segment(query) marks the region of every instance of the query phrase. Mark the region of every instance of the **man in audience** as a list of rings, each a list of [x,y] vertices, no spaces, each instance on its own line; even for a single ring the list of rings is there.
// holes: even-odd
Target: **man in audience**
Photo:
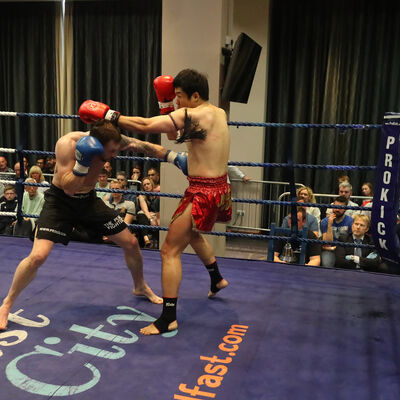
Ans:
[[[11,178],[16,180],[20,178],[20,162],[16,162],[14,165],[14,173],[15,175]],[[24,173],[26,177],[28,175],[28,171],[24,168]]]
[[[4,189],[4,199],[0,203],[0,212],[16,212],[18,203],[17,200],[15,187],[12,185],[6,185]],[[8,234],[8,235],[12,234],[12,224],[17,218],[13,216],[0,216],[0,234]]]
[[[317,238],[319,237],[319,232],[318,221],[316,217],[306,212],[305,222],[304,226],[308,228],[309,231],[312,231]],[[290,227],[289,223],[290,215],[289,213],[284,219],[282,223],[282,228],[288,228]],[[298,198],[297,202],[301,202],[300,203],[304,202],[304,200]],[[304,208],[306,211],[306,208],[301,206],[297,208],[299,209],[297,210]]]
[[[347,202],[346,206],[358,206],[358,204],[350,200],[352,193],[352,186],[349,182],[345,181],[339,184],[339,196],[343,196],[346,198]],[[345,214],[351,217],[354,213],[358,213],[360,211],[356,210],[350,210],[352,209],[348,210],[345,210]],[[331,209],[328,209],[326,213],[327,216],[332,213]]]
[[[160,177],[159,173],[157,169],[153,167],[148,170],[148,175],[152,180],[154,184],[154,189],[153,187],[154,192],[160,192]]]
[[[0,179],[3,180],[10,180],[14,178],[12,176],[13,170],[7,166],[7,161],[5,157],[4,156],[0,156]],[[2,197],[4,192],[4,184],[0,183],[0,197]]]
[[[322,239],[326,241],[330,241],[339,240],[340,237],[352,232],[352,224],[353,222],[352,218],[345,214],[346,209],[341,209],[333,208],[330,215],[322,220],[320,224]],[[322,252],[321,256],[322,260],[322,266],[330,267],[334,267],[335,263],[335,255],[334,251],[336,247],[329,245],[322,246]],[[345,206],[347,203],[346,197],[342,196],[338,196],[333,203],[333,205]]]
[[[107,171],[103,168],[100,173],[98,179],[98,181],[95,186],[95,189],[110,189],[110,186],[108,182],[108,176]],[[98,197],[104,200],[105,196],[106,196],[110,194],[109,192],[96,191],[97,198]]]
[[[379,271],[379,267],[381,262],[380,258],[377,252],[371,249],[365,248],[349,247],[337,246],[335,251],[336,267],[352,269],[360,269],[372,271]],[[372,239],[366,233],[368,232],[370,225],[370,220],[368,216],[357,213],[353,215],[352,232],[339,239],[346,243],[352,243],[373,245]]]
[[[321,245],[314,243],[307,243],[306,252],[306,256],[305,265],[314,266],[320,266],[321,262]],[[276,240],[274,246],[274,262],[285,263],[280,258],[285,245],[285,241],[281,240]],[[306,223],[306,219],[307,213],[303,207],[299,207],[297,212],[298,230],[301,231]],[[307,239],[317,239],[317,237],[312,231],[308,230],[307,235]],[[291,215],[289,215],[288,223],[291,228]]]
[[[45,165],[45,159],[41,157],[39,158],[37,158],[36,162],[36,166],[40,167],[43,172]]]
[[[56,157],[54,156],[48,156],[46,160],[45,166],[43,172],[49,174],[54,174],[55,167],[56,163]]]
[[[112,178],[112,166],[110,162],[109,161],[105,162],[104,167],[104,168],[107,172],[108,178]]]

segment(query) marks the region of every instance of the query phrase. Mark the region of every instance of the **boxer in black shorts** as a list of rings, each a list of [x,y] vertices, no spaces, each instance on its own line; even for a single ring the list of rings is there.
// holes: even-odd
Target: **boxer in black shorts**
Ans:
[[[58,140],[55,148],[57,161],[51,188],[45,192],[45,203],[37,224],[33,247],[30,255],[21,261],[15,272],[11,287],[0,308],[0,330],[6,329],[7,325],[8,315],[14,302],[23,289],[34,279],[38,269],[46,260],[54,244],[59,242],[67,246],[73,228],[78,225],[102,235],[106,235],[115,243],[123,249],[126,263],[134,282],[133,294],[140,296],[146,296],[152,303],[162,304],[162,299],[155,295],[144,279],[142,257],[137,240],[130,232],[118,212],[106,206],[101,199],[95,195],[94,188],[105,162],[115,157],[120,150],[129,150],[130,139],[120,134],[119,130],[109,121],[101,120],[96,123],[89,132],[72,132],[65,135]]]

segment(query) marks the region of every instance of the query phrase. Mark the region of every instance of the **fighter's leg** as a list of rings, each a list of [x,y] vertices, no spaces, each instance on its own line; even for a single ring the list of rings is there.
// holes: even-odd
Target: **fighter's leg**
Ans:
[[[193,234],[192,225],[192,204],[190,203],[181,215],[174,220],[170,225],[168,233],[161,250],[162,264],[162,276],[163,298],[164,302],[163,307],[163,311],[159,319],[153,324],[141,329],[141,333],[145,335],[159,334],[171,330],[177,329],[176,312],[176,303],[182,276],[181,257],[182,252],[190,242]]]
[[[218,291],[228,286],[228,282],[222,277],[219,271],[217,263],[214,255],[213,250],[210,244],[205,237],[198,232],[193,232],[192,237],[190,244],[205,266],[209,273],[211,281],[210,290],[208,294],[208,298],[215,296]]]
[[[7,295],[4,299],[2,304],[0,307],[0,330],[6,329],[7,325],[8,315],[13,304],[20,293],[35,277],[38,269],[46,260],[54,244],[53,242],[45,239],[39,239],[35,238],[33,246],[30,254],[20,262],[15,272],[11,286]]]
[[[108,236],[111,240],[123,249],[126,264],[131,273],[134,283],[134,288],[133,293],[138,296],[146,296],[152,303],[161,304],[163,300],[155,294],[145,281],[143,273],[143,260],[138,241],[134,235],[127,228],[117,234]]]

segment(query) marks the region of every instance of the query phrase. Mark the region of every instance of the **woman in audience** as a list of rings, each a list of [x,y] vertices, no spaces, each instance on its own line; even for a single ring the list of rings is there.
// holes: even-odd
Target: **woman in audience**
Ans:
[[[373,188],[372,183],[368,182],[364,182],[366,183],[363,183],[361,189],[363,197],[364,196],[373,197]],[[372,203],[372,199],[365,199],[361,205],[363,207],[367,206],[367,204]]]
[[[35,165],[29,169],[28,179],[29,178],[33,178],[36,182],[41,184],[44,183],[48,183],[45,179],[42,171],[40,167]],[[43,194],[49,187],[38,187],[38,192]]]
[[[137,203],[138,208],[137,217],[138,224],[142,225],[146,225],[159,226],[159,213],[160,205],[159,196],[145,195],[139,195]],[[153,192],[154,184],[150,177],[145,177],[142,181],[142,190],[148,192]],[[150,239],[148,230],[143,228],[142,233],[145,247],[155,247]],[[153,237],[157,237],[156,232],[153,235]]]
[[[297,199],[299,200],[303,200],[305,204],[306,203],[316,203],[316,199],[312,190],[310,187],[304,186],[305,187],[300,187],[297,191]],[[321,208],[315,207],[310,207],[306,206],[306,212],[312,215],[317,219],[318,224],[319,226],[321,214],[320,209]]]

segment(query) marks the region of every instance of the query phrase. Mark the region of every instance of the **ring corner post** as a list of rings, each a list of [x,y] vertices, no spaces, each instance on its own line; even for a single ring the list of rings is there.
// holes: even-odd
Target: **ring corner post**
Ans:
[[[375,183],[375,193],[373,199],[371,218],[371,230],[373,239],[379,253],[383,260],[395,264],[400,264],[400,243],[397,231],[397,216],[399,209],[400,183],[400,113],[386,113],[384,119],[381,132],[380,145]]]

